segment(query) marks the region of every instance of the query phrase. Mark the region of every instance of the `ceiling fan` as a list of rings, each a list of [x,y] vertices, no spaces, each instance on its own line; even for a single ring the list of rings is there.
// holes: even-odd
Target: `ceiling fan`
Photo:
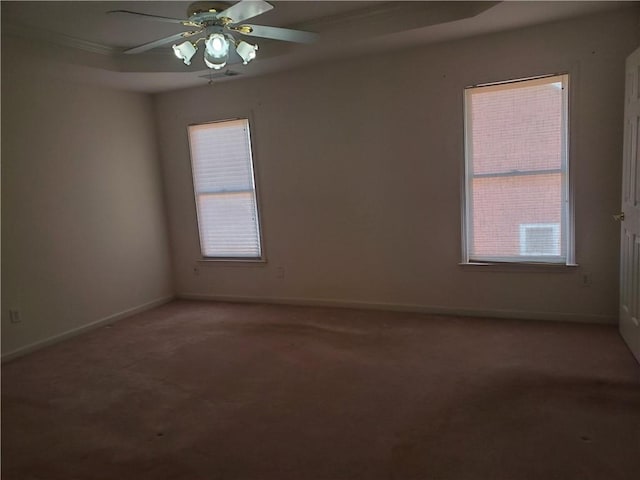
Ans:
[[[132,15],[143,19],[178,24],[192,29],[125,50],[124,54],[137,54],[187,38],[193,37],[195,41],[187,40],[179,44],[172,45],[175,55],[187,65],[191,65],[191,60],[198,48],[199,42],[204,42],[204,61],[207,67],[217,70],[222,68],[229,63],[241,62],[246,64],[255,58],[258,45],[253,45],[243,40],[242,37],[255,37],[300,43],[313,43],[319,36],[315,33],[276,27],[248,24],[242,22],[273,9],[273,5],[263,0],[242,0],[234,4],[226,2],[197,1],[189,5],[186,19],[180,19],[153,15],[125,10],[114,10],[107,13]]]

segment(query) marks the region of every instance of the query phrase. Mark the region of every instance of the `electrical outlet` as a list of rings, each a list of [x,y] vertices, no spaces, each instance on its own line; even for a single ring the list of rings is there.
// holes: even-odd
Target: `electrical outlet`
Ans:
[[[9,309],[9,318],[11,323],[20,323],[21,321],[21,313],[19,309]]]
[[[285,271],[284,267],[278,267],[276,271],[276,278],[279,279],[284,279],[285,275]]]
[[[590,273],[583,273],[581,279],[582,277],[582,286],[585,287],[591,286],[592,282],[592,277]]]

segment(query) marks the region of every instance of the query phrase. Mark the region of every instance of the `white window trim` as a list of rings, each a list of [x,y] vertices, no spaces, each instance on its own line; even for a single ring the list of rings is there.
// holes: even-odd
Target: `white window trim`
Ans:
[[[462,260],[459,265],[479,265],[484,266],[499,265],[516,267],[520,265],[524,266],[557,267],[576,267],[575,254],[573,183],[573,177],[569,162],[571,137],[570,132],[571,105],[570,97],[576,94],[570,86],[570,78],[568,72],[525,77],[504,81],[499,81],[473,85],[465,88],[463,97],[464,161],[463,166],[464,176],[461,188],[462,201],[461,206]],[[471,180],[473,176],[469,167],[469,162],[472,157],[471,126],[471,116],[467,114],[471,91],[476,88],[490,89],[503,88],[507,85],[526,81],[530,83],[534,82],[545,83],[552,77],[560,77],[565,93],[562,98],[563,104],[563,115],[562,150],[561,167],[564,172],[562,190],[563,207],[561,214],[561,221],[565,228],[561,230],[563,237],[561,241],[565,247],[566,256],[548,257],[493,257],[471,258],[470,251],[472,232],[471,223],[469,218],[470,206],[470,201],[472,197]]]
[[[193,123],[187,124],[187,142],[189,146],[189,164],[191,171],[192,185],[192,189],[194,196],[194,207],[196,218],[196,230],[198,241],[199,257],[197,261],[204,264],[217,264],[238,265],[265,264],[267,260],[265,252],[265,243],[262,225],[260,199],[258,184],[258,176],[256,164],[256,156],[253,144],[253,139],[255,135],[251,114],[245,116],[233,117],[216,120]],[[189,131],[189,127],[201,126],[211,124],[221,123],[242,120],[247,121],[247,128],[248,142],[251,160],[250,164],[253,184],[253,188],[255,199],[255,206],[256,222],[259,240],[259,244],[260,256],[254,257],[220,256],[214,257],[203,255],[200,221],[197,204],[198,200],[198,196],[195,186],[195,176]]]

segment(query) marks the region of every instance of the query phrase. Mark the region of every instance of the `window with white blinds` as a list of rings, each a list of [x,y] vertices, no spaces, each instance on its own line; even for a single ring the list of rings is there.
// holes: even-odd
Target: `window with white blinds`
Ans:
[[[248,119],[239,119],[198,125],[189,126],[189,134],[193,179],[202,256],[208,258],[239,259],[261,259],[262,253],[250,135]]]
[[[466,88],[465,93],[465,147],[466,153],[464,262],[573,263],[570,238],[568,163],[568,75],[551,76]]]

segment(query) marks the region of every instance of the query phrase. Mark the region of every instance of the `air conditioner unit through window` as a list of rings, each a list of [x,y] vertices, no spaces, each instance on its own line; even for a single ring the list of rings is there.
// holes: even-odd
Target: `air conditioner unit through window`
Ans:
[[[556,256],[560,255],[560,224],[551,223],[547,224],[520,224],[520,255],[527,256]]]

